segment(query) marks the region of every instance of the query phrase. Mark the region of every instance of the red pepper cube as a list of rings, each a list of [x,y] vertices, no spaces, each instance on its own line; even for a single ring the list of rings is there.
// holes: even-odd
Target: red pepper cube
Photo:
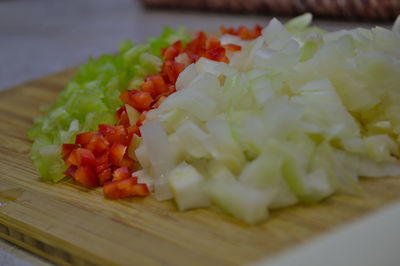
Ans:
[[[204,32],[202,31],[198,32],[197,32],[191,42],[189,42],[186,46],[186,51],[192,54],[197,54],[199,50],[207,48],[206,47],[206,42],[207,38]]]
[[[174,69],[176,74],[176,78],[178,78],[179,74],[184,71],[185,67],[186,66],[180,63],[174,62],[173,63]]]
[[[142,112],[139,117],[136,124],[138,127],[142,126],[143,122],[146,118],[146,116],[147,112]]]
[[[96,175],[91,168],[92,167],[86,166],[81,166],[77,168],[77,169],[74,176],[75,180],[80,184],[88,188],[95,187],[99,185],[99,182]]]
[[[126,155],[127,156],[123,156],[125,157],[120,161],[119,166],[123,167],[124,166],[128,168],[129,170],[133,171],[135,167],[134,168],[135,164],[135,161]]]
[[[228,31],[225,26],[222,26],[221,24],[220,29],[220,33],[223,35],[228,33]]]
[[[262,35],[262,30],[263,28],[258,24],[257,23],[254,27],[253,31],[256,37],[254,38],[256,38]]]
[[[99,131],[106,139],[109,143],[125,143],[128,141],[127,137],[127,133],[124,127],[120,125],[116,126],[109,125],[105,124],[101,124],[97,127],[99,127]]]
[[[104,171],[108,169],[110,169],[110,164],[106,163],[102,163],[104,164],[98,164],[95,169],[96,174],[98,174],[98,175]],[[111,169],[110,171],[110,176],[111,174]]]
[[[146,80],[151,81],[153,85],[154,92],[154,96],[152,93],[152,97],[154,98],[163,93],[168,91],[168,86],[161,75],[154,75],[147,77]]]
[[[220,40],[215,36],[211,35],[207,40],[206,47],[206,49],[211,49],[216,48],[221,46]]]
[[[173,61],[166,61],[168,62],[164,62],[163,69],[164,73],[166,73],[168,77],[169,82],[173,84],[175,84],[176,81],[179,75],[185,68],[185,67],[183,64],[177,63]]]
[[[125,179],[130,177],[131,173],[127,166],[123,166],[121,167],[116,169],[112,174],[113,178],[112,181],[116,181]]]
[[[101,153],[109,149],[110,144],[106,138],[101,134],[96,134],[91,140],[86,147],[93,152]]]
[[[108,151],[98,156],[97,155],[96,162],[97,162],[96,169],[96,173],[99,174],[108,168],[110,168],[111,164],[109,162],[109,153]]]
[[[67,164],[78,166],[78,161],[76,151],[76,149],[74,149],[70,154],[66,163],[69,163]]]
[[[63,173],[63,174],[70,177],[74,178],[77,168],[76,166],[72,165]]]
[[[171,45],[178,51],[178,54],[181,54],[184,50],[181,40],[179,40],[175,42]]]
[[[69,156],[70,156],[71,152],[77,147],[75,144],[63,144],[62,147],[62,157],[64,161],[67,161]]]
[[[120,166],[121,162],[124,157],[127,146],[123,145],[119,143],[114,143],[111,147],[110,149],[109,158],[110,161],[113,165]]]
[[[128,136],[128,142],[129,144],[134,134],[138,135],[140,132],[139,133],[139,129],[136,125],[132,125],[126,128]]]
[[[162,96],[158,98],[155,102],[152,107],[154,108],[158,108],[161,104],[167,97],[166,96]]]
[[[103,192],[105,196],[111,199],[116,199],[120,198],[120,194],[118,190],[117,185],[116,186],[115,182],[106,182],[103,186]]]
[[[241,39],[246,40],[251,39],[251,34],[250,30],[245,27],[242,25],[240,25],[238,31],[238,35]]]
[[[102,185],[111,180],[112,180],[112,175],[111,168],[107,167],[109,168],[106,168],[99,173],[98,172],[98,176],[99,184]]]
[[[126,111],[122,112],[122,113],[119,120],[118,119],[117,125],[121,125],[125,127],[129,126],[130,125],[129,118]]]
[[[115,114],[116,115],[116,119],[117,121],[120,120],[121,116],[122,113],[125,112],[126,112],[126,108],[124,104],[123,106],[118,109]]]
[[[76,151],[76,155],[78,166],[85,166],[96,167],[97,162],[95,157],[91,150],[84,148],[77,148]]]
[[[236,30],[233,28],[232,27],[228,28],[228,29],[223,26],[220,27],[221,34],[228,34],[235,35],[239,37],[244,40],[249,40],[254,39],[260,36],[261,36],[262,28],[261,26],[257,24],[253,29],[250,29],[242,25],[237,29]]]
[[[221,62],[229,63],[229,61],[225,54],[225,49],[222,47],[218,47],[216,48],[212,48],[214,49],[207,50],[206,54],[206,58],[216,61]]]
[[[101,165],[105,164],[108,165],[109,163],[109,151],[107,151],[102,154],[101,154],[96,157],[97,165]]]
[[[150,93],[151,96],[154,97],[157,95],[153,82],[150,80],[144,80],[146,81],[142,84],[140,89],[141,91]]]
[[[235,52],[237,51],[241,51],[242,47],[238,45],[234,44],[226,44],[221,47],[223,47],[227,50]]]
[[[133,90],[129,92],[129,96],[131,100],[131,106],[140,112],[149,110],[152,102],[153,102],[153,99],[150,93],[149,92],[137,91]]]
[[[83,146],[87,145],[90,141],[97,133],[97,132],[90,131],[88,132],[81,133],[76,135],[75,144],[81,145]]]
[[[148,196],[150,193],[146,184],[142,184],[142,183],[140,184],[136,184],[130,187],[129,186],[129,190],[128,195],[133,196]]]
[[[176,59],[174,58],[179,55],[179,51],[173,46],[168,47],[166,50],[165,50],[163,55],[164,61],[168,61]]]
[[[111,182],[107,182],[103,187],[103,192],[107,197],[111,199],[115,199],[127,197],[132,196],[146,196],[150,194],[146,184],[139,184],[137,183],[137,179],[133,178],[129,178],[125,179]]]
[[[131,102],[129,95],[129,91],[127,90],[123,90],[120,95],[119,97],[121,101],[125,104],[130,104]]]

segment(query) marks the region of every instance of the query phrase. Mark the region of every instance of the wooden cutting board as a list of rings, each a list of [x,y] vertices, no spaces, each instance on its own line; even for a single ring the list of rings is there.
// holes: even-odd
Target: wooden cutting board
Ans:
[[[104,198],[100,189],[88,190],[76,185],[69,179],[57,184],[40,183],[39,177],[28,155],[31,144],[25,133],[33,118],[39,114],[39,105],[52,101],[74,73],[75,68],[66,71],[35,80],[0,93],[0,237],[59,264],[88,264],[171,265],[225,265],[249,263],[272,257],[279,253],[309,240],[318,235],[361,218],[365,214],[383,207],[390,202],[400,199],[400,178],[386,178],[377,180],[363,179],[361,185],[366,193],[365,197],[357,197],[346,195],[337,195],[315,205],[300,205],[272,212],[266,222],[257,226],[248,226],[214,210],[193,210],[182,213],[178,212],[173,202],[158,202],[153,197],[112,201]]]

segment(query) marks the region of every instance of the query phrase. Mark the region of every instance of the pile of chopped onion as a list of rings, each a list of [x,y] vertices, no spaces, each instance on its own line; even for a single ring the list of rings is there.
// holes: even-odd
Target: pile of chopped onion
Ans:
[[[177,92],[165,99],[158,109],[149,111],[141,129],[142,141],[135,154],[143,169],[133,174],[152,189],[153,185],[157,199],[165,200],[174,198],[180,210],[209,206],[213,204],[225,212],[249,224],[261,222],[267,218],[269,209],[286,207],[301,202],[317,202],[338,191],[356,191],[358,176],[379,177],[400,175],[399,150],[400,132],[400,18],[396,20],[392,30],[376,27],[370,30],[359,28],[328,33],[316,28],[309,27],[312,15],[306,14],[294,19],[285,25],[274,19],[263,29],[260,37],[250,41],[240,39],[232,35],[224,35],[220,37],[221,44],[234,44],[242,47],[240,51],[228,54],[229,64],[213,61],[203,58],[190,65],[180,74],[176,83]]]

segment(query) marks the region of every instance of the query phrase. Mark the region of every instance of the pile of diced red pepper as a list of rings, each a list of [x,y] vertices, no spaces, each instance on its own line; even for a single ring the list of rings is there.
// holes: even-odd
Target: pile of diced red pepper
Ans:
[[[146,117],[146,112],[157,107],[170,95],[176,91],[175,83],[180,73],[190,64],[196,62],[201,56],[214,61],[230,63],[225,51],[240,51],[242,47],[234,44],[222,45],[217,37],[213,36],[207,37],[204,32],[198,32],[191,41],[184,47],[179,40],[166,49],[162,49],[161,53],[163,60],[163,65],[159,74],[146,77],[139,90],[124,90],[119,97],[124,104],[116,113],[117,125],[99,124],[97,132],[84,132],[76,136],[75,144],[62,144],[62,157],[67,167],[66,175],[71,177],[80,184],[88,188],[92,187],[103,186],[103,191],[106,196],[113,199],[131,196],[145,196],[150,194],[146,184],[138,183],[137,177],[131,177],[133,171],[138,170],[138,163],[128,156],[128,147],[134,135],[141,136],[139,129]],[[237,29],[221,27],[221,33],[236,35],[245,40],[254,39],[261,35],[261,27],[257,25],[252,29],[241,26]],[[136,124],[131,125],[126,108],[126,104],[137,110],[140,114]]]
[[[256,38],[260,36],[261,34],[262,28],[260,25],[256,25],[253,29],[248,29],[248,28],[244,26],[240,26],[236,29],[235,29],[232,27],[226,28],[223,26],[220,27],[220,30],[221,34],[226,34],[235,35],[239,37],[243,40],[251,40]]]

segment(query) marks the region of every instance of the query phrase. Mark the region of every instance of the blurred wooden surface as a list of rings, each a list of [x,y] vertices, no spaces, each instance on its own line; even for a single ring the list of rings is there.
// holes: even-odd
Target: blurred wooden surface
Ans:
[[[309,206],[301,205],[272,212],[270,217],[265,223],[255,226],[248,226],[214,210],[206,209],[178,212],[173,201],[159,202],[152,197],[141,199],[130,199],[115,201],[105,199],[100,189],[88,190],[78,186],[68,179],[58,184],[49,184],[39,181],[39,177],[28,155],[31,144],[25,133],[33,117],[38,115],[38,106],[55,99],[58,93],[73,74],[75,69],[65,71],[32,81],[0,93],[0,186],[0,237],[59,264],[192,265],[225,265],[251,263],[264,258],[268,258],[288,249],[306,242],[316,236],[357,220],[364,215],[382,207],[400,198],[400,178],[387,178],[376,180],[362,180],[361,185],[366,192],[367,197],[354,197],[346,195],[338,195],[330,198],[319,204]]]

